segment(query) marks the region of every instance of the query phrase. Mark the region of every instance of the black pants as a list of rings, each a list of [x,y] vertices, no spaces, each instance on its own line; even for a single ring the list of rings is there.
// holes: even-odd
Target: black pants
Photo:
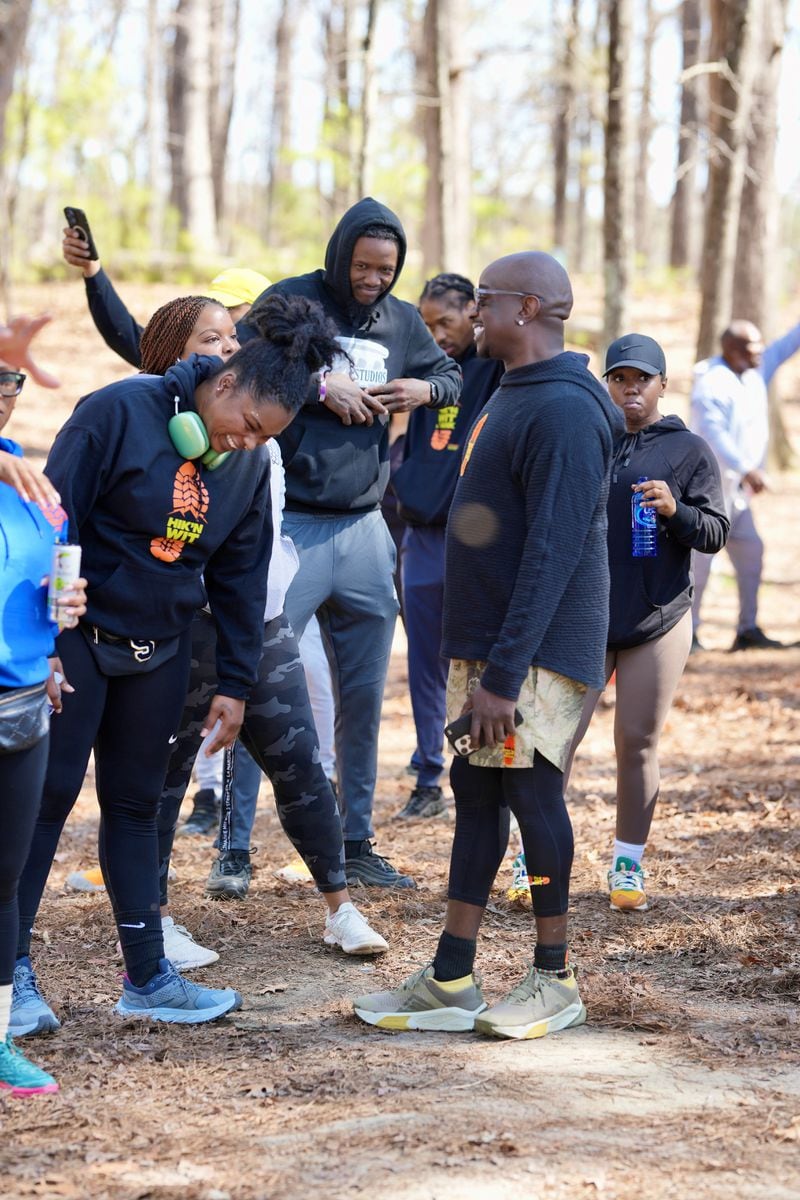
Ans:
[[[6,986],[12,983],[17,949],[19,926],[18,885],[28,854],[39,808],[47,764],[49,737],[44,737],[31,748],[19,752],[0,756],[0,986]]]
[[[241,741],[272,784],[278,816],[285,833],[305,861],[321,893],[334,892],[346,887],[341,821],[334,795],[320,763],[319,746],[297,642],[287,618],[282,614],[265,625],[262,656],[257,679],[246,706]],[[216,632],[212,617],[201,611],[192,625],[192,664],[189,691],[177,741],[170,761],[159,811],[159,844],[162,903],[166,904],[168,871],[180,805],[188,787],[193,765],[202,740],[200,733],[211,696],[216,688]],[[230,793],[233,781],[226,769],[225,786]]]
[[[574,850],[572,827],[563,797],[563,774],[537,751],[532,768],[491,768],[471,766],[465,758],[454,757],[450,777],[456,806],[456,822],[451,857],[448,897],[484,908],[508,843],[509,810],[514,813],[520,827],[529,878],[534,914],[539,917],[562,916],[568,909],[569,884]]]
[[[189,670],[190,632],[183,634],[176,656],[150,673],[107,677],[100,672],[80,630],[61,633],[57,645],[68,678],[76,693],[65,694],[63,712],[52,722],[50,751],[41,808],[19,890],[20,927],[19,954],[28,954],[32,928],[62,830],[82,786],[91,750],[95,753],[96,786],[101,815],[98,842],[99,859],[116,920],[127,970],[134,983],[145,983],[155,970],[142,978],[144,961],[151,965],[163,956],[159,903],[156,813],[170,754],[185,699]]]

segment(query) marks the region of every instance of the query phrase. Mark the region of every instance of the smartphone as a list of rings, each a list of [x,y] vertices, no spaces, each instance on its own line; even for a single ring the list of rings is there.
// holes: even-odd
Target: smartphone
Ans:
[[[468,757],[479,749],[483,748],[483,743],[475,748],[471,746],[470,732],[472,721],[472,712],[467,712],[445,727],[444,733],[449,743],[456,754],[462,757]],[[515,708],[514,715],[515,726],[522,724],[523,718],[519,710]]]
[[[99,256],[94,242],[89,224],[84,211],[78,208],[68,206],[63,209],[65,217],[70,228],[76,230],[81,238],[88,246],[90,252],[89,257],[93,261],[98,260]]]

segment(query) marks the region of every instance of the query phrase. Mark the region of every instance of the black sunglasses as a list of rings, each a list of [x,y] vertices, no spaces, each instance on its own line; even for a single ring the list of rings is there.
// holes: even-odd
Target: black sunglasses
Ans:
[[[27,377],[24,373],[16,371],[0,371],[0,395],[4,398],[13,398],[20,394],[24,383]]]

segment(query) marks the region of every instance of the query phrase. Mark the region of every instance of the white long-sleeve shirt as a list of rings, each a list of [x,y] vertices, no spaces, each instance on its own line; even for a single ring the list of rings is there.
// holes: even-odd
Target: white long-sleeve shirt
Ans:
[[[800,323],[766,348],[760,366],[737,375],[720,355],[698,363],[694,372],[691,402],[690,428],[708,443],[718,460],[728,507],[732,506],[744,475],[764,465],[769,437],[767,386],[778,367],[800,349]]]

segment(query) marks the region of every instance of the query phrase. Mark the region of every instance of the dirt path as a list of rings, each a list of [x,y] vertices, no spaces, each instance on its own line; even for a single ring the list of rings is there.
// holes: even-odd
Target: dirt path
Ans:
[[[365,896],[362,907],[392,943],[384,961],[349,960],[321,945],[322,905],[307,885],[283,883],[273,872],[290,858],[265,787],[255,833],[258,869],[246,904],[211,903],[202,896],[212,851],[201,840],[180,838],[176,851],[175,915],[222,957],[202,979],[239,986],[246,998],[243,1012],[214,1026],[180,1030],[121,1023],[110,1014],[121,985],[107,900],[67,893],[62,882],[72,868],[93,863],[95,806],[89,781],[64,835],[42,910],[33,954],[47,995],[64,1021],[59,1033],[27,1046],[63,1083],[60,1095],[33,1102],[0,1101],[0,1196],[105,1200],[305,1200],[309,1197],[385,1197],[389,1200],[575,1200],[789,1199],[800,1195],[800,791],[797,780],[800,738],[800,650],[732,656],[717,651],[692,659],[664,735],[662,798],[648,855],[652,911],[627,918],[609,911],[602,887],[613,828],[612,693],[599,711],[576,766],[571,796],[577,850],[573,892],[572,943],[590,1016],[587,1026],[529,1044],[491,1043],[472,1035],[390,1034],[367,1028],[350,1017],[351,997],[398,980],[432,954],[444,907],[450,820],[402,826],[391,820],[411,786],[402,770],[413,747],[400,638],[387,692],[376,815],[380,850],[413,871],[421,886],[415,894]],[[800,638],[799,477],[787,476],[760,512],[768,548],[763,624],[789,641]],[[492,999],[518,979],[530,952],[530,915],[506,899],[511,860],[501,873],[480,944],[480,965]],[[735,588],[726,568],[711,578],[705,641],[721,649],[731,638]],[[70,403],[38,394],[11,431],[24,442],[43,445]],[[86,389],[87,365],[53,336],[74,393]]]

